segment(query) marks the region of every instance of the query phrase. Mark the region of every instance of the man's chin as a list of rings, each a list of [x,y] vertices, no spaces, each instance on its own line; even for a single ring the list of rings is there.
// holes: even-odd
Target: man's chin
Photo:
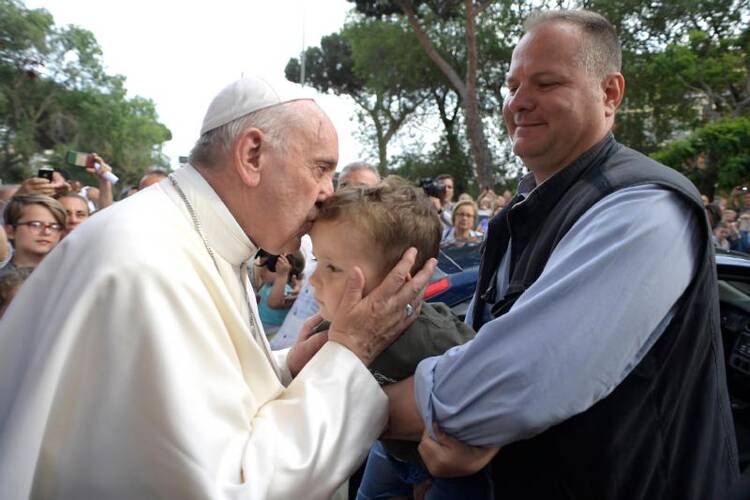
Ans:
[[[274,248],[270,248],[262,247],[264,250],[273,255],[279,255],[292,253],[300,250],[301,244],[301,237],[295,237],[281,244]]]

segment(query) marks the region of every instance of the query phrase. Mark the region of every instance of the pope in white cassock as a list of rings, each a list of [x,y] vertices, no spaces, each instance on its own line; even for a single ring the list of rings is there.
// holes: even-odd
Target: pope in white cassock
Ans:
[[[387,399],[366,367],[416,316],[405,314],[435,267],[432,261],[409,282],[405,278],[414,260],[410,249],[381,286],[366,297],[360,296],[364,279],[357,271],[350,275],[344,310],[325,334],[310,335],[316,317],[306,323],[297,343],[287,352],[271,352],[262,330],[253,291],[249,288],[246,265],[260,246],[271,253],[293,252],[316,216],[316,205],[331,194],[338,149],[335,129],[320,108],[298,87],[286,82],[272,85],[260,78],[245,78],[223,89],[209,106],[198,141],[191,154],[191,163],[165,180],[96,215],[67,237],[30,277],[0,323],[0,499],[45,498],[86,499],[175,498],[316,499],[328,497],[351,474],[387,423]]]

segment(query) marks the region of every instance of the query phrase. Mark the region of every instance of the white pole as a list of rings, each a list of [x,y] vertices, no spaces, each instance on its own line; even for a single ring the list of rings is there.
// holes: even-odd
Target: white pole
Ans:
[[[302,49],[300,59],[300,83],[303,87],[305,84],[305,72],[306,68],[305,43],[305,0],[300,0],[302,7]]]

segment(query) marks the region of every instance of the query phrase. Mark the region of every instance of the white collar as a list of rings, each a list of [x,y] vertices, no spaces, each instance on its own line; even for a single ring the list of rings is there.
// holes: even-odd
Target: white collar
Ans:
[[[235,266],[239,266],[255,255],[257,248],[241,228],[224,203],[203,176],[190,164],[175,171],[174,177],[194,211],[208,245],[224,260]]]

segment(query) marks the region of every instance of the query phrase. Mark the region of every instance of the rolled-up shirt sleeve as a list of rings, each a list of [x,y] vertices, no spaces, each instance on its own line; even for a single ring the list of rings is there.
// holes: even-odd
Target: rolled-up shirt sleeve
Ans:
[[[603,198],[579,219],[554,250],[538,280],[520,297],[509,312],[484,324],[473,341],[421,362],[415,374],[415,399],[428,430],[436,423],[447,433],[467,443],[482,446],[500,446],[532,436],[583,411],[610,394],[648,352],[671,320],[676,304],[692,278],[701,237],[700,222],[678,194],[652,185],[623,189]]]

